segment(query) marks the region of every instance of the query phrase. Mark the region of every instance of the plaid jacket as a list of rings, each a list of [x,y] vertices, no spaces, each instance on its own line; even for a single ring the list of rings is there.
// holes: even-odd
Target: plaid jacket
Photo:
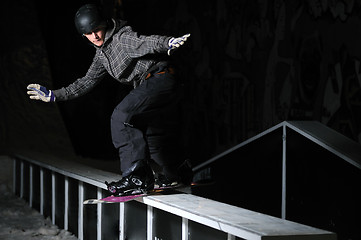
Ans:
[[[159,56],[153,55],[156,53],[165,53],[168,49],[168,45],[169,37],[154,35],[148,36],[138,35],[130,26],[126,26],[124,21],[117,21],[113,20],[114,27],[106,31],[104,44],[100,47],[96,47],[96,52],[92,63],[85,76],[76,80],[75,82],[66,87],[53,91],[57,101],[62,101],[78,97],[88,92],[101,81],[107,72],[114,78],[123,83],[130,84],[135,88],[143,81],[153,66],[160,64],[164,64],[164,62],[158,60]]]

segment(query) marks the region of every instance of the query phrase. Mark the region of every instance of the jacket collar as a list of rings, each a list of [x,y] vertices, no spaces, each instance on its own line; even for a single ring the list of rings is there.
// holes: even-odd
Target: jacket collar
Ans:
[[[96,48],[100,49],[102,48],[111,42],[111,39],[115,33],[117,33],[121,28],[125,26],[127,22],[122,20],[119,20],[111,19],[111,21],[109,21],[107,30],[106,30],[104,42],[102,46],[98,47],[94,45]]]

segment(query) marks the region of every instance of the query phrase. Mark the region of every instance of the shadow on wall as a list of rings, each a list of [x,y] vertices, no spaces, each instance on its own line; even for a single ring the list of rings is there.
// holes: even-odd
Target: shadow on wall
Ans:
[[[0,187],[3,188],[7,188],[1,190],[6,190],[6,191],[7,192],[11,192],[11,190],[13,187],[13,161],[10,157],[6,156],[2,156],[0,155],[1,168],[0,169]],[[0,192],[6,192],[4,191],[2,191]]]

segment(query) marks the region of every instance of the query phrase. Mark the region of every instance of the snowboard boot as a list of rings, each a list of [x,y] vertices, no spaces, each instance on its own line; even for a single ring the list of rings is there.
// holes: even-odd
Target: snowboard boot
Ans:
[[[154,188],[156,189],[160,189],[175,188],[181,185],[180,181],[177,179],[169,180],[166,176],[162,174],[158,174],[158,176],[156,180],[155,181]]]
[[[164,175],[162,174],[158,174],[158,178],[155,181],[154,189],[155,188],[161,188],[159,189],[166,188],[174,188],[185,185],[186,186],[191,185],[191,183],[193,179],[193,172],[191,168],[191,166],[188,160],[185,160],[177,169],[175,174],[170,174],[169,171],[164,170]]]
[[[115,182],[110,183],[106,182],[107,188],[110,193],[115,196],[123,196],[140,194],[145,193],[154,189],[154,177],[153,173],[151,169],[147,164],[137,169],[128,175],[124,177],[120,180]]]
[[[194,174],[192,169],[191,164],[187,158],[179,167],[178,166],[177,172],[180,178],[180,181],[185,185],[191,185],[191,184],[193,180],[193,176]]]

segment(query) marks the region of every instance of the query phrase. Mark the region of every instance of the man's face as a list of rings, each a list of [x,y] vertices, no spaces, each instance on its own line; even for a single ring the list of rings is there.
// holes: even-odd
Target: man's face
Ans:
[[[90,42],[99,47],[103,45],[105,37],[105,28],[98,28],[89,33],[84,34],[84,35]]]

